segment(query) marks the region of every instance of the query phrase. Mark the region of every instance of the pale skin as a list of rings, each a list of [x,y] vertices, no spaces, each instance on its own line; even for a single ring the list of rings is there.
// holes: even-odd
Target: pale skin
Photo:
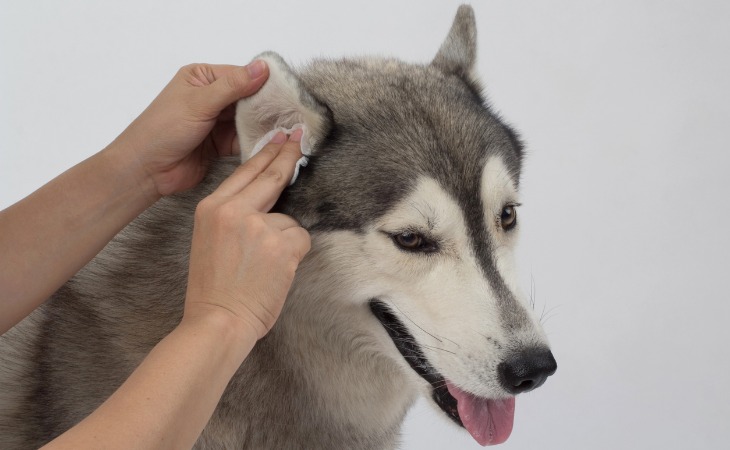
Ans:
[[[310,249],[310,235],[291,217],[269,212],[292,176],[296,161],[300,158],[300,131],[289,136],[278,134],[267,147],[241,166],[196,208],[184,316],[179,325],[155,347],[120,388],[87,418],[48,444],[45,448],[155,449],[192,447],[212,414],[228,382],[258,340],[271,329],[280,312],[300,261]],[[238,153],[231,104],[258,91],[268,76],[268,68],[259,61],[245,67],[196,64],[182,68],[148,108],[110,146],[71,169],[0,214],[0,333],[8,330],[38,306],[97,254],[116,233],[159,198],[194,187],[200,182],[212,157]]]

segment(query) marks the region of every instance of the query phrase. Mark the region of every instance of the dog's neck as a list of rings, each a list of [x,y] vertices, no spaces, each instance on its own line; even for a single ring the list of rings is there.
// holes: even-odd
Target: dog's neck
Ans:
[[[236,427],[265,427],[268,440],[247,444],[253,448],[395,448],[401,424],[416,395],[415,389],[410,388],[402,368],[382,351],[382,344],[374,331],[380,326],[365,304],[358,304],[337,296],[339,283],[323,283],[322,261],[317,259],[317,246],[299,268],[295,282],[279,319],[268,335],[258,343],[231,383],[222,404],[236,410],[235,416],[242,417],[247,422]],[[225,422],[227,418],[222,414],[217,414],[213,419]],[[240,434],[261,435],[244,431]]]
[[[323,271],[324,257],[317,249],[317,239],[309,258],[301,264],[275,332],[297,357],[293,362],[303,375],[311,377],[310,385],[318,390],[324,403],[336,406],[341,419],[357,425],[369,433],[400,425],[407,410],[415,400],[416,392],[408,381],[402,367],[392,357],[401,358],[396,354],[386,354],[385,348],[393,345],[365,302],[353,296],[347,283],[336,279],[326,279],[327,270]],[[327,379],[327,386],[321,383]]]

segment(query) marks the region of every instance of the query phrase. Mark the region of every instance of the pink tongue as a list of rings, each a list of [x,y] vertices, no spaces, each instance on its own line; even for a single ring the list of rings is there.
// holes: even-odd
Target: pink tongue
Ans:
[[[476,441],[483,446],[500,444],[506,441],[511,433],[513,426],[515,403],[514,397],[504,400],[495,400],[477,397],[472,394],[464,392],[447,381],[446,384],[450,394],[457,400],[457,409],[463,425]]]

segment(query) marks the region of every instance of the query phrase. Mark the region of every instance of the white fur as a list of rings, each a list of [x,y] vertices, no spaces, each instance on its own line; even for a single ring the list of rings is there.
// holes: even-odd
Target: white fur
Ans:
[[[308,148],[314,148],[319,138],[324,134],[325,124],[322,112],[317,110],[316,102],[301,87],[299,81],[279,56],[272,53],[266,53],[257,58],[265,61],[269,69],[269,78],[261,89],[254,95],[240,100],[237,105],[236,118],[236,125],[240,143],[242,161],[247,160],[251,155],[252,150],[257,142],[269,131],[280,127],[291,128],[297,124],[304,124],[310,132],[306,136]]]
[[[534,326],[522,332],[523,336],[516,340],[525,343],[536,342],[546,342],[546,338],[537,318],[518,284],[518,275],[514,255],[519,232],[520,215],[517,211],[517,226],[509,232],[505,232],[500,228],[499,219],[503,207],[507,204],[519,204],[519,198],[515,181],[501,157],[493,155],[484,166],[481,183],[481,192],[485,215],[485,221],[489,224],[495,244],[494,257],[498,271],[510,290],[526,310],[532,312],[528,315]]]
[[[381,259],[378,269],[389,282],[381,298],[394,308],[403,322],[419,343],[427,358],[439,373],[463,388],[483,397],[497,398],[504,395],[495,376],[485,382],[482,374],[495,370],[502,357],[498,350],[485,336],[504,341],[495,299],[472,250],[463,213],[458,205],[433,179],[422,177],[413,193],[381,221],[377,226],[379,230],[392,232],[416,226],[428,231],[439,240],[440,252],[432,255],[410,254],[397,249],[390,240],[381,236],[374,245],[381,247],[374,250],[379,254],[392,254],[388,264]]]
[[[501,211],[506,204],[519,203],[515,183],[501,157],[497,156],[492,156],[485,165],[482,173],[481,186],[482,201],[485,214],[484,218],[490,229],[495,245],[494,251],[495,255],[494,259],[497,264],[497,268],[512,292],[518,292],[516,268],[514,262],[513,249],[516,243],[520,220],[518,211],[517,226],[508,233],[501,229],[500,220]]]
[[[505,356],[506,347],[514,348],[514,340],[525,341],[520,337],[514,337],[501,323],[497,302],[475,256],[468,234],[463,212],[456,201],[432,178],[422,177],[413,192],[393,208],[363,234],[347,231],[329,232],[318,236],[317,246],[323,254],[314,259],[326,262],[326,267],[303,268],[302,276],[307,278],[306,283],[296,283],[312,292],[305,292],[298,288],[291,296],[305,295],[340,299],[342,308],[366,311],[364,307],[368,300],[376,298],[389,305],[415,338],[428,360],[441,375],[462,388],[482,397],[499,398],[507,395],[499,384],[496,369]],[[496,222],[504,202],[516,200],[515,184],[499,158],[492,158],[484,168],[483,195],[484,210],[495,242],[500,242],[495,255],[499,272],[511,288],[516,286],[512,257],[515,241],[514,236],[506,238]],[[385,352],[414,386],[423,386],[425,393],[428,385],[408,365],[378,322],[366,312],[362,314],[349,312],[353,326],[363,327],[376,338],[366,344]],[[415,228],[438,239],[440,248],[437,253],[429,254],[408,253],[396,247],[390,235]],[[537,321],[533,321],[534,330],[526,330],[532,344],[543,340]]]

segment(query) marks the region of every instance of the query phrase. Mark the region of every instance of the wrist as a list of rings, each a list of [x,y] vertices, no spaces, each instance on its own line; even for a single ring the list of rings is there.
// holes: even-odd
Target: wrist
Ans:
[[[187,308],[179,327],[190,330],[196,334],[202,333],[212,337],[218,344],[227,349],[231,360],[236,366],[240,364],[254,346],[258,339],[257,331],[246,322],[233,314],[221,308],[213,307],[209,308],[198,308],[194,311]]]
[[[102,152],[109,164],[119,176],[124,178],[124,182],[128,185],[130,189],[134,189],[148,206],[154,203],[162,197],[159,193],[155,182],[153,178],[137,155],[136,151],[128,145],[123,140],[117,139],[107,146]]]

